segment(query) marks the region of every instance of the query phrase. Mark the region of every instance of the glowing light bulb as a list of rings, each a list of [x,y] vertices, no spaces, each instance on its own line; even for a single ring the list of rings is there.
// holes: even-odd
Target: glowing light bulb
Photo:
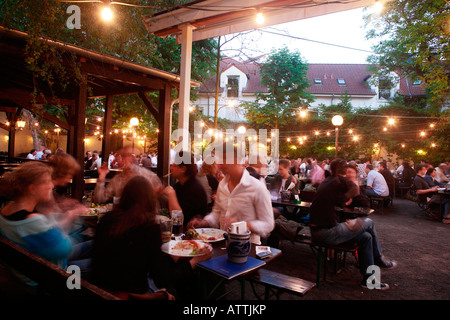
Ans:
[[[104,7],[102,11],[102,16],[103,20],[107,21],[111,21],[113,17],[113,13],[110,7]]]
[[[262,24],[264,23],[264,17],[262,13],[263,12],[258,12],[256,16],[256,20],[257,24],[261,25]]]

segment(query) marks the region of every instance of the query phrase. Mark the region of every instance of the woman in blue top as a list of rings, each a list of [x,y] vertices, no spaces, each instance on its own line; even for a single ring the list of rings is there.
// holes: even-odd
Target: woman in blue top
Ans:
[[[72,243],[66,234],[55,220],[52,215],[42,214],[36,211],[36,207],[38,203],[50,201],[53,187],[52,178],[52,169],[45,163],[32,161],[24,163],[13,172],[5,173],[1,179],[2,193],[6,198],[11,200],[1,209],[0,220],[0,233],[5,237],[47,260],[63,268],[67,267],[67,259],[72,250]],[[30,285],[34,283],[27,281]]]

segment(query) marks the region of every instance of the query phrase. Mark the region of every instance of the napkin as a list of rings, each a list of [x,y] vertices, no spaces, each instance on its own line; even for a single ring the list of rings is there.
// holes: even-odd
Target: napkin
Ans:
[[[295,185],[292,181],[291,183],[287,189],[285,190],[288,191],[296,186]]]
[[[239,234],[243,234],[247,233],[247,225],[245,221],[240,221],[242,222],[236,222],[231,224],[231,233]]]

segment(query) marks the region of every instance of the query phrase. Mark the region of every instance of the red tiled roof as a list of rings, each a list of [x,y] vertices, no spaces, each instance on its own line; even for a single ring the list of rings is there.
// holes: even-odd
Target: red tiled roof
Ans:
[[[346,90],[349,95],[375,95],[376,93],[370,89],[367,80],[372,74],[365,69],[369,66],[366,64],[310,64],[307,72],[307,76],[312,86],[306,90],[314,94],[335,94],[339,95],[344,94]],[[345,79],[345,85],[339,85],[337,79]],[[314,84],[314,79],[322,79],[322,84]]]
[[[401,95],[408,96],[423,96],[425,95],[425,91],[424,87],[423,82],[419,85],[413,84],[413,80],[406,78],[401,78],[400,81],[399,88],[399,92]]]
[[[367,70],[368,64],[310,64],[307,72],[307,76],[310,82],[310,87],[306,89],[313,94],[331,94],[340,95],[346,92],[350,95],[365,95],[372,96],[378,94],[373,90],[371,90],[367,82],[372,73]],[[261,78],[259,74],[259,64],[250,59],[248,62],[239,62],[230,58],[221,60],[220,67],[221,73],[233,66],[237,68],[247,75],[248,81],[247,87],[243,89],[243,93],[267,92],[267,88],[260,84]],[[422,86],[412,85],[412,81],[408,79],[409,89],[405,78],[400,79],[400,86],[399,93],[408,96],[413,96],[424,95],[425,91]],[[215,92],[215,76],[204,82],[200,89],[200,93]],[[336,79],[345,79],[345,85],[340,85]],[[314,79],[321,79],[322,84],[314,84]],[[221,93],[224,88],[220,88]]]

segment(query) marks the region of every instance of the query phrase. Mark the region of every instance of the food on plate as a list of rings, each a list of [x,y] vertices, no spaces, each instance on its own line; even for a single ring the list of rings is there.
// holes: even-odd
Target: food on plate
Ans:
[[[96,215],[104,213],[110,210],[110,206],[109,205],[101,204],[95,204],[97,205],[93,205],[93,207],[89,208],[87,208],[86,215]]]
[[[172,247],[171,252],[174,253],[180,252],[185,253],[191,255],[196,255],[207,254],[210,250],[209,246],[208,246],[203,243],[192,240],[186,240],[182,241],[177,241],[175,245]]]
[[[207,242],[210,241],[215,241],[222,240],[223,238],[223,231],[218,229],[208,229],[210,228],[202,229],[197,229],[191,228],[187,230],[182,238],[184,240],[199,240]]]

